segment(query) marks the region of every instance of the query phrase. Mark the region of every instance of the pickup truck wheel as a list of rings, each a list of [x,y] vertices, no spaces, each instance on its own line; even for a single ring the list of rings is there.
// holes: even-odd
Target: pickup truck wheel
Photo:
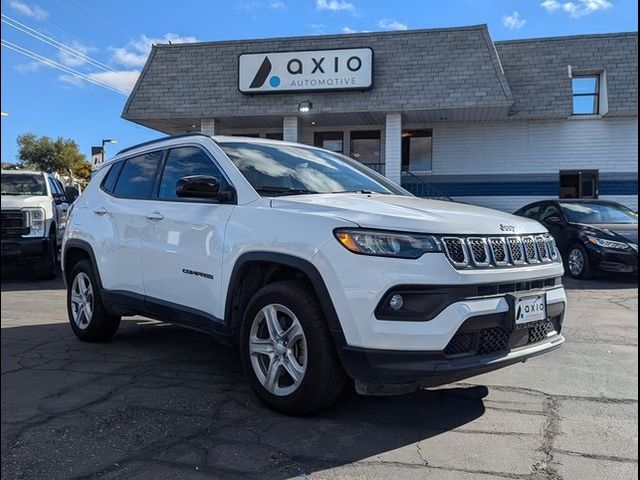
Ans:
[[[55,233],[51,233],[48,240],[46,253],[37,259],[36,268],[36,276],[40,279],[54,279],[57,275],[57,242]]]
[[[283,281],[266,285],[256,293],[246,310],[241,332],[241,352],[244,368],[254,392],[269,407],[284,414],[303,415],[323,409],[332,404],[340,395],[346,383],[346,376],[340,364],[320,305],[314,293],[303,281]]]
[[[104,308],[98,289],[95,273],[89,261],[83,260],[74,265],[70,275],[67,293],[67,306],[69,319],[73,330],[77,337],[84,341],[99,342],[111,339],[118,329],[120,322],[120,317],[109,314]]]

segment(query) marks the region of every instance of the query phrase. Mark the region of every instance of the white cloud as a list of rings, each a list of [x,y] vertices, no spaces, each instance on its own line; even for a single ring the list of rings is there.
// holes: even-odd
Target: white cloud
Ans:
[[[557,10],[561,8],[561,4],[556,0],[545,0],[541,2],[541,7],[548,11],[553,11]]]
[[[64,65],[70,67],[76,67],[82,65],[87,62],[81,58],[59,49],[58,53],[59,61]],[[88,47],[80,42],[74,40],[69,46],[72,49],[83,55],[88,55],[88,53],[95,50],[95,48]]]
[[[166,33],[163,37],[155,38],[149,37],[142,35],[137,39],[130,41],[126,46],[117,48],[111,47],[113,53],[112,58],[113,62],[126,67],[141,67],[145,64],[150,51],[152,44],[163,43],[170,43],[174,44],[181,43],[191,43],[199,41],[195,37],[191,36],[184,37],[171,33]]]
[[[309,27],[312,31],[312,32],[316,34],[320,34],[325,33],[326,25],[324,24],[310,24]]]
[[[359,31],[357,30],[347,26],[346,26],[341,29],[341,32],[347,34],[352,33],[356,33]]]
[[[522,28],[526,24],[526,20],[522,18],[519,12],[515,11],[510,15],[506,15],[502,17],[503,25],[507,28],[511,30],[516,30]]]
[[[579,0],[564,2],[560,2],[556,0],[545,0],[539,5],[549,12],[554,12],[560,10],[564,11],[572,18],[579,18],[598,11],[609,9],[613,7],[613,3],[608,0]]]
[[[273,1],[269,3],[269,7],[272,9],[282,9],[286,7],[285,3],[280,1]]]
[[[91,79],[110,86],[119,91],[127,94],[131,92],[140,73],[140,70],[122,70],[118,71],[89,73],[85,74]],[[63,82],[76,86],[86,86],[85,80],[79,77],[71,75],[64,74],[57,77]]]
[[[408,28],[407,24],[395,20],[387,19],[383,19],[378,22],[378,26],[383,29],[388,30],[407,30]]]
[[[24,74],[28,73],[32,73],[38,71],[43,64],[39,62],[35,61],[31,62],[18,64],[14,68],[20,73]]]
[[[321,11],[326,10],[334,12],[341,11],[355,12],[355,5],[349,2],[340,0],[316,0],[316,9]]]
[[[18,0],[12,0],[8,3],[10,7],[20,13],[26,16],[31,17],[37,20],[43,20],[48,19],[49,15],[47,11],[36,5],[31,6],[25,3]]]

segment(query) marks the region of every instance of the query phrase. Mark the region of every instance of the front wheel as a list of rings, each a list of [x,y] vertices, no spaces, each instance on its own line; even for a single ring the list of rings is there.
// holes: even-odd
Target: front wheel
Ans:
[[[120,322],[120,317],[108,313],[103,306],[99,291],[95,273],[91,264],[88,260],[82,260],[75,265],[70,273],[67,295],[67,304],[68,314],[71,326],[76,336],[82,340],[92,342],[99,342],[111,339],[118,329]]]
[[[285,414],[302,415],[323,409],[333,403],[340,395],[346,383],[346,376],[340,364],[320,305],[314,293],[303,281],[284,281],[267,285],[258,291],[247,308],[241,331],[241,352],[244,368],[254,392],[268,407]]]
[[[567,257],[567,265],[569,273],[573,278],[584,280],[588,279],[592,277],[592,273],[588,255],[585,248],[581,245],[575,243],[569,250]]]
[[[49,236],[46,247],[46,252],[41,257],[37,259],[35,267],[36,269],[36,277],[39,279],[54,279],[57,275],[57,252],[58,252],[56,235],[52,232]]]

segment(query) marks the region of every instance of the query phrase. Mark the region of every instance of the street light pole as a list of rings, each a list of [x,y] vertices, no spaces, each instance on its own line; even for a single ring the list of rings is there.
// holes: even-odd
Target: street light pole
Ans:
[[[116,144],[118,140],[114,139],[102,139],[101,146],[101,164],[103,164],[105,160],[105,146],[107,143],[112,144]]]

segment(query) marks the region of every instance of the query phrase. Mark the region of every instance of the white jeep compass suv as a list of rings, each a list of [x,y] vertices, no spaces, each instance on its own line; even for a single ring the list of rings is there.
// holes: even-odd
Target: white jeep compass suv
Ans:
[[[561,282],[563,267],[553,240],[538,222],[475,206],[417,198],[354,160],[315,147],[269,140],[189,134],[152,141],[122,151],[99,170],[73,207],[63,245],[63,266],[71,328],[82,341],[104,341],[114,336],[122,316],[141,315],[194,328],[240,348],[244,368],[255,393],[270,407],[288,414],[304,414],[328,406],[339,396],[348,378],[354,379],[357,391],[364,394],[404,393],[455,381],[518,362],[561,346],[566,299]]]

